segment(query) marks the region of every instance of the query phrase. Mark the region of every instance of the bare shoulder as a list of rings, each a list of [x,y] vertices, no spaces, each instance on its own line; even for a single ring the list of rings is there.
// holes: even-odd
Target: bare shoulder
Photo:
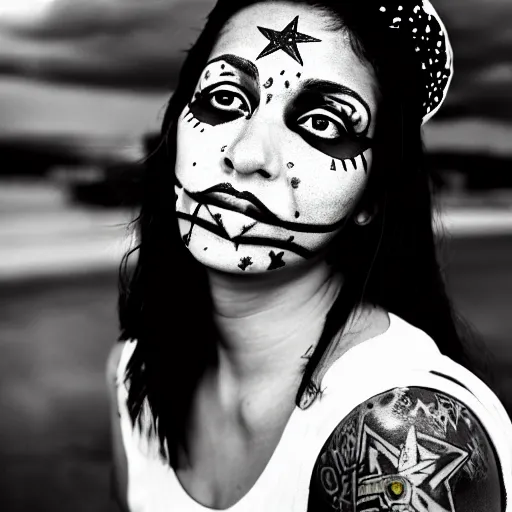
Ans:
[[[117,371],[123,350],[125,346],[126,342],[118,342],[112,348],[107,359],[106,370],[107,385],[110,399],[110,415],[111,437],[112,456],[111,489],[111,495],[121,511],[129,511],[127,499],[127,484],[128,480],[127,467],[127,460],[123,442],[120,421],[120,415],[117,394]]]
[[[109,388],[115,387],[115,383],[117,371],[124,347],[125,347],[126,342],[116,342],[112,347],[110,351],[107,359],[106,368],[106,375]]]
[[[311,480],[308,512],[333,510],[343,511],[460,512],[504,512],[506,505],[501,469],[490,438],[475,414],[461,402],[443,393],[426,388],[413,387],[395,389],[376,396],[361,404],[339,423],[324,445],[316,461]]]

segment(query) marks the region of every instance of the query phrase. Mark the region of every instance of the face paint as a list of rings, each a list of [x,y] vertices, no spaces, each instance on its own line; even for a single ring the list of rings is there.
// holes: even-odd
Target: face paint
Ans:
[[[265,82],[266,83],[262,86],[267,89],[271,87],[273,84],[273,78],[271,77]]]
[[[225,210],[241,213],[247,217],[268,225],[280,227],[300,232],[313,232],[326,233],[334,230],[339,227],[339,223],[321,225],[309,224],[299,224],[295,222],[291,222],[281,219],[270,210],[253,194],[247,191],[237,191],[230,183],[221,183],[204,191],[198,192],[194,192],[187,190],[185,192],[189,197],[200,205],[213,205],[221,208]],[[219,225],[221,225],[221,213],[212,215]],[[301,216],[299,212],[295,211],[295,218]]]
[[[301,357],[303,359],[309,360],[313,352],[314,345],[311,345],[308,349]]]
[[[325,248],[343,226],[362,193],[371,164],[371,138],[376,101],[374,79],[341,35],[325,30],[325,17],[310,8],[277,2],[263,6],[259,3],[243,10],[233,17],[220,37],[200,78],[189,105],[178,119],[176,165],[176,207],[180,230],[185,244],[194,256],[205,265],[231,272],[250,273],[273,271],[301,264]],[[283,26],[300,15],[301,30],[318,38],[318,45],[306,45],[301,58],[303,65],[283,52],[273,51],[273,58],[254,60],[261,42],[261,33],[256,28],[270,19]],[[294,79],[274,80],[277,75]]]
[[[253,63],[236,55],[226,54],[220,58],[209,60],[203,82],[209,81],[209,85],[203,84],[195,94],[194,99],[189,105],[189,109],[193,116],[189,120],[195,120],[213,126],[235,120],[241,117],[250,116],[252,111],[256,108],[259,100],[259,91],[252,86],[258,78],[258,70]]]
[[[248,96],[241,91],[234,89],[229,82],[221,82],[211,85],[199,93],[189,107],[193,116],[189,119],[205,123],[212,126],[232,121],[250,114],[250,101]]]
[[[258,26],[260,31],[270,42],[258,56],[257,59],[267,56],[279,50],[283,51],[303,66],[303,60],[298,50],[297,43],[319,42],[322,40],[297,32],[298,22],[299,16],[296,16],[281,32],[271,29]]]
[[[242,271],[244,271],[250,266],[253,264],[251,258],[252,257],[242,257],[238,266]]]
[[[282,251],[276,254],[274,251],[270,251],[269,256],[271,260],[270,264],[267,270],[274,270],[285,266],[285,262],[283,261],[284,251]]]
[[[354,91],[346,87],[326,81],[309,80],[301,87],[302,91],[296,99],[287,115],[287,124],[291,129],[300,133],[305,140],[313,146],[330,156],[337,159],[350,159],[361,154],[371,147],[371,139],[367,137],[371,122],[371,113],[367,102]]]
[[[296,177],[293,177],[291,180],[291,184],[292,188],[297,189],[300,183],[300,179]]]
[[[368,169],[368,164],[364,155],[365,154],[361,154],[361,159],[363,163],[363,167],[366,174]]]

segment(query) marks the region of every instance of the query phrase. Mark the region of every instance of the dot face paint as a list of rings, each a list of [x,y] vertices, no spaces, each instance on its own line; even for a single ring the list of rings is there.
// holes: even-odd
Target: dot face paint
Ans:
[[[238,267],[243,271],[247,270],[248,267],[252,265],[251,257],[242,257],[240,260]]]
[[[309,7],[276,2],[271,4],[256,4],[244,9],[232,18],[213,49],[189,102],[178,120],[176,167],[176,207],[180,231],[184,242],[195,258],[207,266],[234,273],[264,273],[300,265],[324,249],[343,226],[364,190],[372,160],[371,140],[377,103],[376,82],[368,68],[362,64],[342,35],[325,29],[325,16]],[[300,46],[302,64],[284,51],[274,51],[258,59],[262,46],[262,34],[258,27],[267,27],[270,18],[277,27],[285,27],[298,16],[301,32],[319,40],[317,44]]]

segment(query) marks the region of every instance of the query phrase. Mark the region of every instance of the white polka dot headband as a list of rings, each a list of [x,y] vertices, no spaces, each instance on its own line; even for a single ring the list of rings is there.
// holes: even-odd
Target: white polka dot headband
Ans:
[[[446,29],[439,16],[429,0],[382,0],[380,10],[382,15],[393,29],[405,30],[411,33],[415,51],[421,64],[422,77],[425,84],[426,91],[423,102],[423,124],[429,120],[440,108],[446,97],[453,74],[453,53]]]

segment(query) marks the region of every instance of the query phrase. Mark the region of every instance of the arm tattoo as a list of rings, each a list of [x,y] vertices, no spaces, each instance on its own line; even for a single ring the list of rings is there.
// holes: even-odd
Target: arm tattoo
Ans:
[[[484,429],[473,413],[457,400],[444,394],[424,388],[399,388],[376,396],[356,408],[336,427],[319,454],[312,475],[308,508],[308,512],[325,512],[335,510],[345,512],[367,511],[418,512],[501,512],[505,510],[504,490],[499,464],[492,445]]]

